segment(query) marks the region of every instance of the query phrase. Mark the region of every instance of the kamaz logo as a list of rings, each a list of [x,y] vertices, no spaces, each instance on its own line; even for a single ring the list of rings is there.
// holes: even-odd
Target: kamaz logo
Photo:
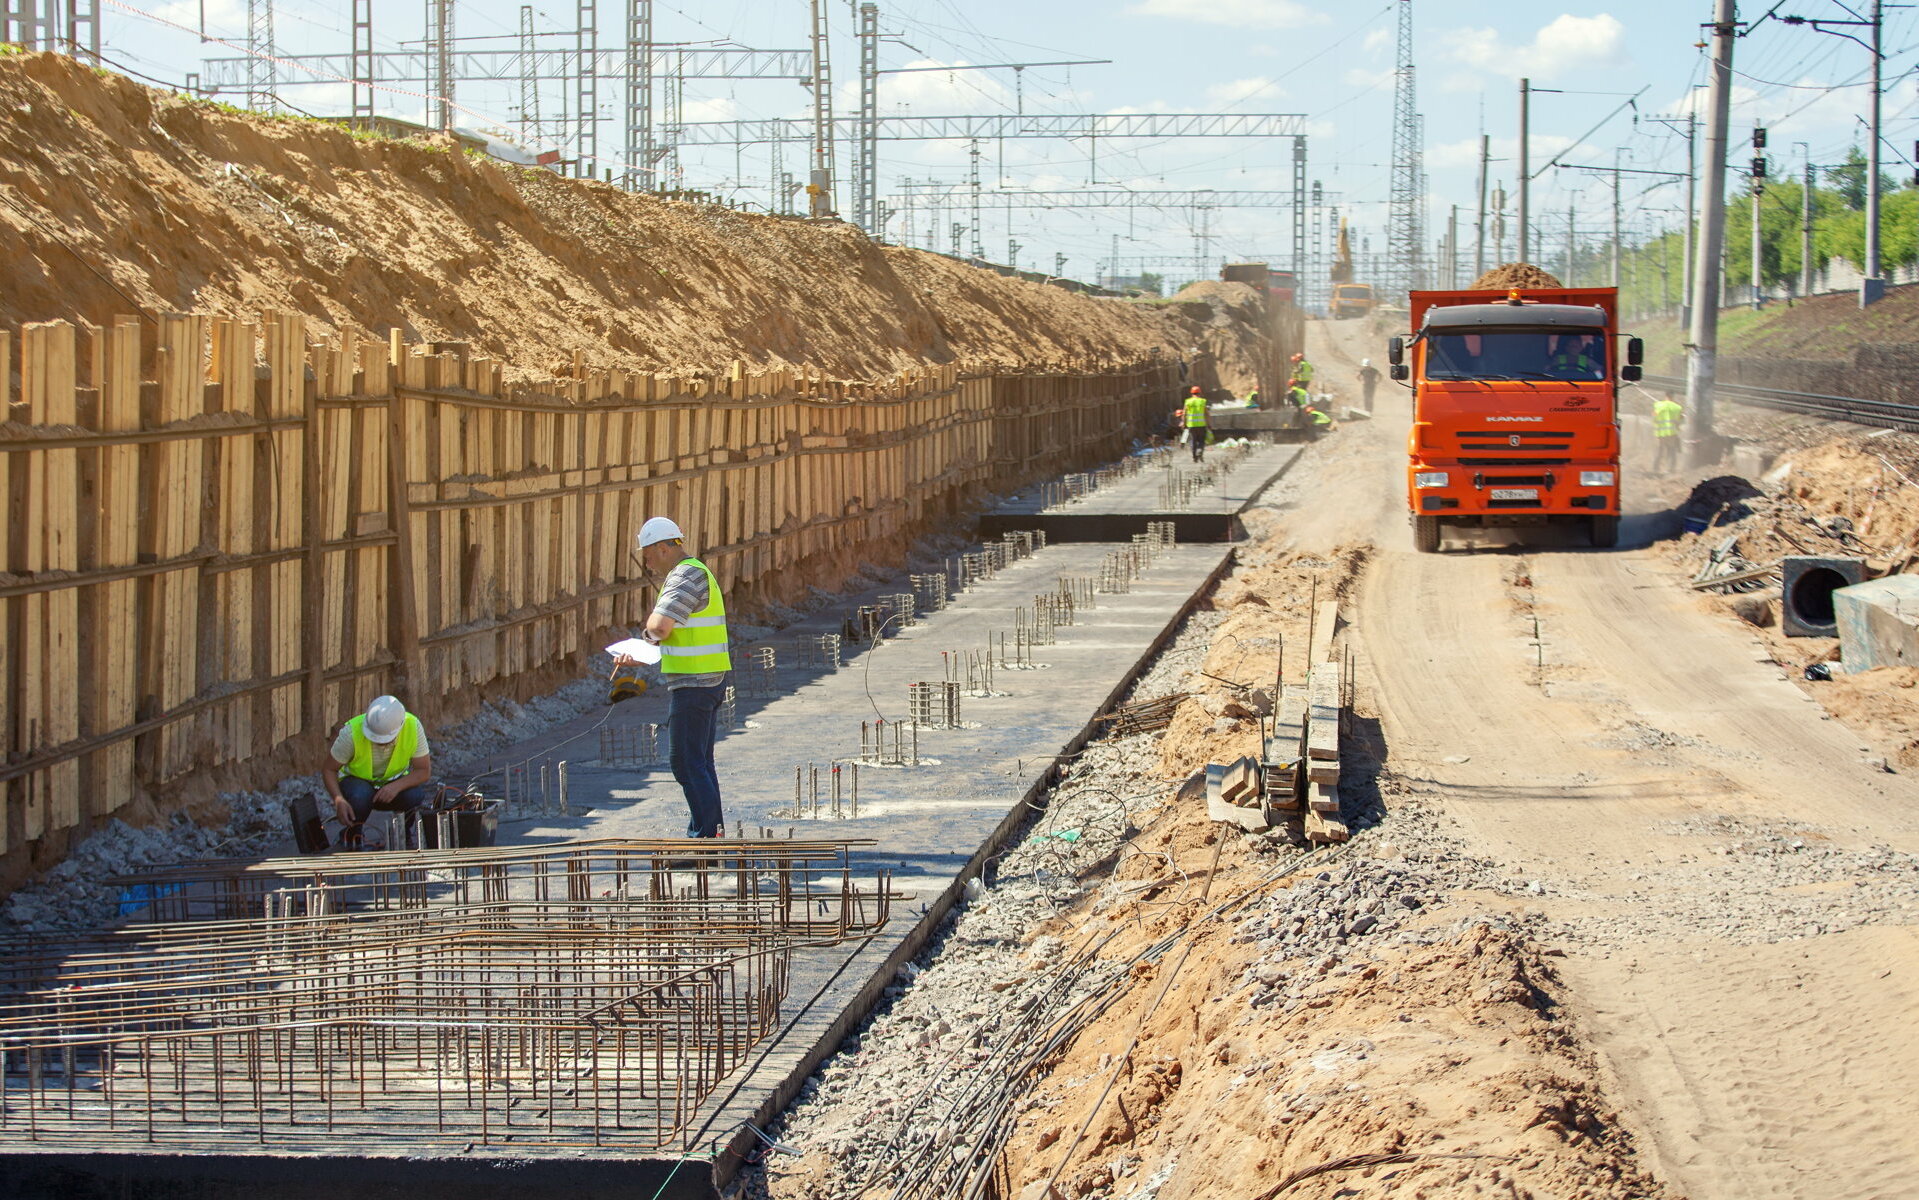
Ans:
[[[1510,446],[1517,447],[1521,445],[1521,437],[1516,434],[1509,437]]]
[[[1544,418],[1536,416],[1493,416],[1487,418],[1489,423],[1543,423]]]

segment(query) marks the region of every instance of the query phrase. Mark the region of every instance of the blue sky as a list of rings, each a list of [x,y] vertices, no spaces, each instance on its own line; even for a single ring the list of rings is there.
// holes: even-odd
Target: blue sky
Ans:
[[[1361,239],[1381,248],[1389,179],[1395,24],[1402,0],[1122,0],[1116,3],[896,0],[881,4],[882,68],[1109,58],[1111,65],[885,75],[880,86],[881,113],[923,115],[1028,112],[1257,112],[1302,114],[1310,121],[1309,177],[1322,182]],[[1534,102],[1533,161],[1683,171],[1685,140],[1664,122],[1704,103],[1700,23],[1711,15],[1708,0],[1625,0],[1579,11],[1507,0],[1476,4],[1413,0],[1420,108],[1424,115],[1430,233],[1439,236],[1455,203],[1470,255],[1480,132],[1492,135],[1493,179],[1513,190],[1517,79],[1526,74],[1543,91]],[[1734,130],[1742,142],[1756,119],[1768,123],[1777,170],[1796,175],[1802,162],[1833,163],[1864,138],[1868,53],[1851,41],[1770,20],[1739,42]],[[1218,208],[1204,220],[1183,209],[1005,211],[987,206],[982,237],[989,257],[1003,261],[1016,237],[1021,265],[1048,269],[1064,253],[1069,274],[1090,278],[1117,249],[1124,259],[1191,256],[1201,244],[1211,257],[1265,256],[1281,264],[1291,243],[1289,211]],[[1289,189],[1291,143],[1224,139],[1146,142],[1011,140],[981,147],[986,187],[1077,191],[1096,184],[1139,189]],[[179,81],[204,58],[235,53],[190,31],[244,41],[245,0],[106,0],[107,58],[157,80]],[[656,0],[656,41],[794,49],[807,44],[804,0]],[[1581,237],[1603,237],[1610,228],[1611,182],[1604,176],[1546,167],[1533,184],[1535,218],[1548,250],[1563,240],[1569,204]],[[1912,73],[1919,44],[1919,9],[1888,13],[1886,47],[1888,170],[1901,177],[1919,127],[1919,88]],[[699,81],[686,85],[688,121],[806,115],[809,95],[796,81]],[[771,152],[689,148],[680,158],[686,184],[760,206],[770,202]],[[348,0],[278,0],[275,31],[281,54],[341,53],[348,49]],[[900,179],[965,181],[966,143],[881,143],[881,194],[898,194]],[[1678,221],[1683,189],[1645,174],[1626,178],[1626,229],[1646,234]],[[513,49],[521,6],[496,0],[461,0],[455,26],[474,48]],[[517,85],[462,85],[462,125],[514,131],[520,103]],[[855,108],[854,4],[830,0],[837,109]],[[401,7],[374,0],[378,47],[416,46],[425,22],[420,0]],[[338,112],[348,105],[345,86],[325,81],[283,88],[287,101],[311,112]],[[601,157],[618,169],[622,99],[613,83],[601,85]],[[1848,20],[1837,0],[1782,0],[1776,12]],[[573,6],[535,4],[536,29],[571,30]],[[623,30],[624,3],[600,3],[603,47]],[[418,120],[421,100],[388,91],[380,108]],[[926,243],[930,213],[909,233],[896,218],[889,239]],[[564,89],[556,80],[540,96],[544,115],[559,111]],[[788,148],[783,165],[794,170],[802,148]]]

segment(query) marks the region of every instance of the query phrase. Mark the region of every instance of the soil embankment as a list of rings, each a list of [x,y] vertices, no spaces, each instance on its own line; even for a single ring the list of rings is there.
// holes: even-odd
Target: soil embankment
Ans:
[[[528,376],[563,373],[579,355],[584,366],[647,371],[705,371],[729,366],[802,367],[829,378],[875,379],[934,362],[976,370],[1095,370],[1183,352],[1200,330],[1176,311],[1090,298],[993,274],[926,252],[880,247],[846,224],[756,215],[632,194],[609,185],[572,181],[460,151],[447,141],[371,138],[314,120],[261,118],[95,73],[66,57],[39,53],[0,59],[0,99],[10,116],[0,134],[0,325],[65,317],[103,323],[118,313],[178,310],[252,317],[269,308],[306,314],[315,334],[403,332],[409,340],[460,341]]]

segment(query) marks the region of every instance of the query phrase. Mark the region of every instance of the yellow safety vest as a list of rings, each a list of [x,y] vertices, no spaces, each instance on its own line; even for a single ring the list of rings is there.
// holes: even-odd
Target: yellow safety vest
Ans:
[[[1186,426],[1190,428],[1207,426],[1207,401],[1201,396],[1189,396],[1184,403],[1184,416]]]
[[[1680,434],[1684,408],[1676,402],[1662,399],[1655,402],[1653,406],[1653,417],[1654,433],[1656,437],[1675,437]]]
[[[1311,382],[1315,370],[1308,361],[1302,360],[1293,367],[1292,376],[1303,384]]]
[[[706,574],[709,586],[709,600],[707,605],[676,626],[663,642],[660,669],[663,674],[711,674],[731,671],[725,610],[719,583],[709,568],[698,559],[689,557],[682,564],[690,562]]]
[[[384,783],[408,774],[420,740],[421,726],[417,717],[409,712],[392,744],[384,774],[375,777],[373,764],[374,744],[364,731],[365,714],[354,717],[346,723],[354,742],[352,759],[339,772],[341,777],[351,776],[377,783]]]

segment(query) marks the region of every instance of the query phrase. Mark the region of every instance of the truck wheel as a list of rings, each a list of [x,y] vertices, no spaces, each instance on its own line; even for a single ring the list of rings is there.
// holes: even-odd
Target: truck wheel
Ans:
[[[1440,520],[1435,517],[1414,517],[1414,539],[1415,549],[1421,553],[1436,553],[1440,543]]]
[[[1619,518],[1616,514],[1590,517],[1590,543],[1595,548],[1613,548],[1617,545],[1618,537]]]

